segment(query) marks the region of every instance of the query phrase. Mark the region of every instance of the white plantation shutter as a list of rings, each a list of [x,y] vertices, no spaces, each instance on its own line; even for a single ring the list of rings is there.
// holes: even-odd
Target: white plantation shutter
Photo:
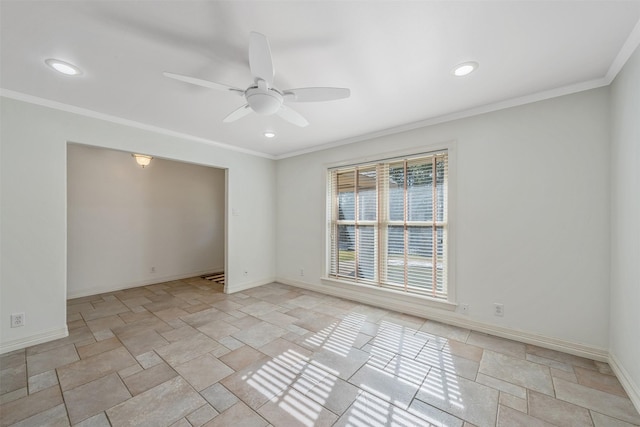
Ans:
[[[447,299],[447,203],[448,163],[447,151],[396,159],[329,170],[328,218],[329,248],[329,276],[350,281],[395,289],[440,299]]]

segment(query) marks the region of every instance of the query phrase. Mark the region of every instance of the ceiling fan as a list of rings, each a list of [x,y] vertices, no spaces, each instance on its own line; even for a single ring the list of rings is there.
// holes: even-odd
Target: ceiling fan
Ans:
[[[267,37],[257,32],[251,32],[249,47],[249,64],[254,83],[245,90],[224,84],[178,74],[164,72],[163,75],[167,77],[196,85],[218,90],[233,92],[245,98],[246,104],[235,110],[225,117],[222,122],[233,122],[253,112],[264,115],[276,114],[287,121],[301,127],[308,126],[308,122],[302,115],[285,105],[290,102],[321,102],[341,99],[350,97],[350,92],[349,88],[315,87],[281,90],[274,87],[273,83],[275,71],[273,66],[270,47]]]

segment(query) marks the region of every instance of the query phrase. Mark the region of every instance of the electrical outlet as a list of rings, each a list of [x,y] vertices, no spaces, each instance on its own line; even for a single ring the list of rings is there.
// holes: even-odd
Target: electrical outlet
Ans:
[[[504,304],[498,303],[494,303],[494,315],[496,316],[503,317],[504,315]]]
[[[469,310],[469,305],[467,304],[461,304],[461,313],[465,315],[467,315]]]
[[[21,327],[25,325],[25,313],[14,313],[10,315],[11,321],[11,327],[13,328],[17,327]]]
[[[300,276],[304,276],[304,270],[302,267],[300,270]]]
[[[248,270],[244,270],[243,274],[244,276],[248,276]]]
[[[155,266],[153,266],[150,268],[150,272],[152,273],[155,273],[156,269]]]

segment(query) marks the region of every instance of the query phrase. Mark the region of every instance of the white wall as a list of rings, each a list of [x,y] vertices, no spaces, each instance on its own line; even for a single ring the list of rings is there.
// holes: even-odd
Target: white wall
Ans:
[[[611,263],[610,352],[615,366],[619,369],[618,375],[640,411],[640,48],[635,51],[611,86],[612,153],[611,158],[612,185],[611,200]]]
[[[150,165],[143,169],[134,160],[131,153],[69,143],[67,154],[68,241],[67,246],[67,296],[71,298],[218,271],[224,269],[225,170],[155,158]]]
[[[529,338],[541,336],[545,344],[574,344],[573,349],[583,346],[605,358],[608,346],[609,214],[609,151],[608,88],[602,88],[335,148],[278,161],[277,177],[278,199],[277,266],[278,278],[286,282],[324,290],[320,277],[324,275],[322,262],[325,236],[325,164],[411,148],[418,152],[426,150],[429,145],[457,140],[456,280],[458,302],[470,304],[468,316],[425,307],[421,314],[469,323],[497,331],[523,331]],[[494,302],[504,303],[505,314],[502,318],[493,316]],[[305,270],[304,278],[299,275],[300,268]]]
[[[0,220],[0,260],[2,268],[0,275],[0,353],[60,336],[66,332],[67,248],[66,151],[68,141],[130,152],[141,152],[164,158],[228,169],[228,199],[226,205],[228,221],[228,245],[227,249],[228,287],[231,292],[257,284],[271,282],[275,276],[275,161],[221,148],[213,145],[156,133],[1,97],[0,174],[2,216]],[[26,312],[26,326],[19,328],[9,328],[9,313]],[[233,208],[238,215],[230,215]]]

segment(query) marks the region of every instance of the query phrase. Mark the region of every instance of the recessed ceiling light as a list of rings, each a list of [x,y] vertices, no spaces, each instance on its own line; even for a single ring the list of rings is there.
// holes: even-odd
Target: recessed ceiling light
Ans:
[[[466,62],[458,65],[453,69],[452,73],[456,76],[460,77],[465,76],[471,73],[477,69],[479,65],[477,62],[469,61],[471,62]]]
[[[277,135],[274,132],[270,131],[266,131],[265,133],[264,131],[264,136],[267,138],[273,138]]]
[[[45,60],[45,63],[53,69],[63,74],[73,76],[82,74],[81,70],[77,67],[72,64],[59,60],[50,58],[50,59]]]

